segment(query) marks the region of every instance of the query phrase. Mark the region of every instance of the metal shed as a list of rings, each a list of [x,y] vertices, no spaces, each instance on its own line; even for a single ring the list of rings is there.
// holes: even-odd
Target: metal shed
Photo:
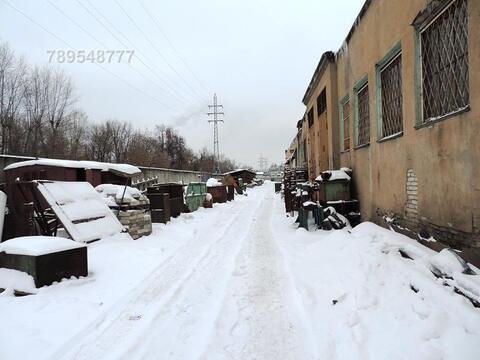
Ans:
[[[38,159],[18,162],[11,164],[4,168],[5,180],[5,191],[7,195],[7,204],[8,212],[5,217],[5,223],[3,235],[3,241],[14,237],[30,235],[25,204],[26,200],[23,196],[18,185],[19,182],[38,180],[67,181],[85,181],[90,183],[94,187],[100,184],[107,183],[122,185],[130,185],[132,176],[142,172],[136,167],[126,164],[117,164],[88,161],[79,161],[42,158],[44,159]]]

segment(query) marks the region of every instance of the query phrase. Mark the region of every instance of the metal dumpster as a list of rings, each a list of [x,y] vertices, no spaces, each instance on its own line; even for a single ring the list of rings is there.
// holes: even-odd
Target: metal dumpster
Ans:
[[[28,254],[9,254],[5,252],[0,252],[0,268],[5,268],[17,270],[25,272],[31,275],[37,288],[57,282],[65,278],[85,276],[88,276],[87,246],[79,246],[77,247],[55,252],[40,252],[36,255]],[[60,239],[65,241],[74,243],[73,240],[50,237],[43,237],[40,242]],[[10,241],[28,241],[28,237],[11,239]]]
[[[245,192],[247,187],[242,178],[239,178],[238,181],[237,193],[241,195]]]
[[[207,189],[210,194],[212,195],[213,201],[215,203],[225,203],[227,200],[227,190],[225,185],[220,185],[218,186],[208,187]]]
[[[188,208],[191,212],[196,211],[200,207],[202,207],[205,201],[207,193],[207,188],[206,183],[200,182],[192,182],[188,184],[186,194],[186,204]]]
[[[170,201],[170,197],[168,193],[147,193],[147,197],[149,198],[150,202],[150,206],[152,223],[166,223],[170,220],[171,214]]]
[[[235,192],[235,186],[233,185],[228,185],[227,188],[227,201],[232,201],[234,200]]]
[[[274,183],[275,189],[275,193],[279,193],[281,191],[281,187],[282,183],[280,182],[276,182]]]
[[[342,179],[340,180],[326,181],[322,181],[318,182],[319,186],[319,201],[322,202],[333,201],[346,200],[350,200],[350,181]]]
[[[147,188],[147,196],[150,194],[161,194],[165,193],[169,194],[170,210],[170,217],[177,217],[184,211],[185,207],[183,195],[183,184],[173,183],[166,183],[164,184],[157,184],[153,186]]]

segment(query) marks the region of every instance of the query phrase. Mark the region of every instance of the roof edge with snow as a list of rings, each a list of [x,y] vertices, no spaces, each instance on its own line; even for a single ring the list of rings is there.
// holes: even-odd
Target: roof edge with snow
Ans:
[[[91,161],[65,160],[57,159],[39,158],[41,159],[23,161],[17,162],[9,165],[4,168],[4,171],[30,166],[49,166],[70,168],[99,170],[104,171],[111,171],[121,176],[128,177],[141,173],[141,171],[138,167],[128,164],[120,164]]]

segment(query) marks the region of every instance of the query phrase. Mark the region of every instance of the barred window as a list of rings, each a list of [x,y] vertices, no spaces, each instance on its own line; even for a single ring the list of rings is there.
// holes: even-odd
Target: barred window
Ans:
[[[423,118],[424,122],[464,109],[469,104],[468,49],[468,23],[467,0],[456,0],[446,7],[441,14],[421,30],[421,55],[423,102]]]
[[[326,88],[324,88],[320,94],[317,99],[317,115],[319,116],[325,112],[327,107],[326,98]]]
[[[357,136],[357,146],[365,145],[370,142],[370,122],[369,99],[369,92],[368,83],[359,89],[357,93],[358,111]]]
[[[343,150],[345,151],[350,149],[350,125],[349,127],[351,114],[350,111],[350,101],[348,100],[342,104],[342,113],[343,117],[342,121],[343,127],[342,138],[343,136]]]
[[[309,128],[314,125],[314,119],[313,108],[311,108],[308,113],[307,115]]]
[[[403,129],[403,120],[402,105],[403,101],[402,94],[402,79],[401,75],[402,63],[402,57],[400,53],[380,69],[381,95],[381,103],[382,135],[383,138],[391,136],[401,132]]]

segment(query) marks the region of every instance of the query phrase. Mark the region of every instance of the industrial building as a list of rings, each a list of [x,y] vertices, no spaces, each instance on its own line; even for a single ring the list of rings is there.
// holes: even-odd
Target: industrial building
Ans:
[[[291,167],[307,167],[309,180],[314,180],[323,170],[347,167],[353,170],[353,192],[360,201],[362,220],[385,225],[385,218],[394,219],[397,225],[423,237],[433,237],[454,247],[480,247],[480,188],[477,180],[480,176],[480,139],[478,133],[480,126],[480,42],[480,2],[472,0],[412,0],[407,7],[402,0],[367,0],[339,50],[323,54],[304,95],[305,115],[296,125],[297,132],[285,156],[286,164]]]

